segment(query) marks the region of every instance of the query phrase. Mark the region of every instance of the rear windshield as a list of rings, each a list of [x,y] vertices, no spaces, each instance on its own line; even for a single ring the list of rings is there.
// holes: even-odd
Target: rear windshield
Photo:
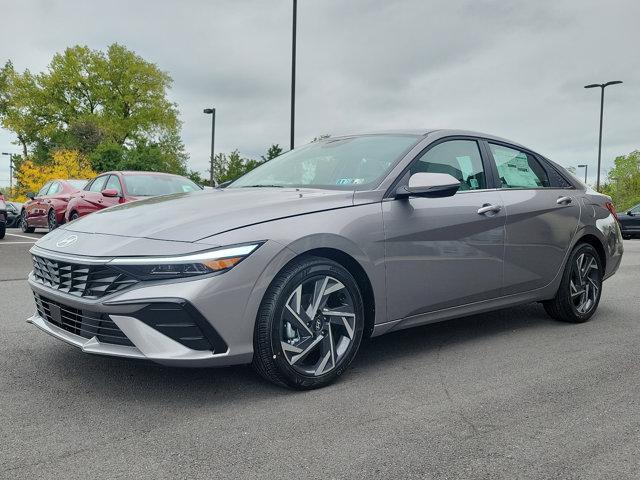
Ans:
[[[125,187],[129,195],[136,196],[154,196],[197,191],[202,189],[197,184],[186,178],[178,176],[150,175],[125,175],[124,178]]]

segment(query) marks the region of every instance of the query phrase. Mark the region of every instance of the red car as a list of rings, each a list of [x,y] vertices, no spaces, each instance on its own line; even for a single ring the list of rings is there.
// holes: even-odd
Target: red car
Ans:
[[[187,178],[177,175],[153,172],[119,171],[103,173],[88,183],[83,190],[75,194],[68,204],[65,215],[66,222],[105,208],[147,197],[202,190],[199,186]]]
[[[20,226],[23,232],[28,233],[32,232],[37,228],[48,228],[52,230],[65,221],[65,214],[68,203],[72,195],[82,189],[88,180],[51,180],[44,185],[37,194],[31,193],[26,194],[30,200],[24,203],[22,207],[20,222]]]

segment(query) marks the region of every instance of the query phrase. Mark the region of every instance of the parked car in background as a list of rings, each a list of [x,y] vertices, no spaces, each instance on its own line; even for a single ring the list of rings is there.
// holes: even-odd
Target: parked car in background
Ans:
[[[623,238],[628,239],[635,237],[640,237],[640,203],[630,209],[626,212],[618,215],[619,220],[623,237]]]
[[[6,203],[3,195],[1,193],[0,196],[0,239],[4,238],[6,229],[7,217],[7,212]]]
[[[19,227],[20,218],[20,214],[23,204],[18,202],[6,202],[7,210],[7,223],[6,228],[15,228]]]
[[[178,193],[198,191],[203,188],[187,178],[177,175],[153,172],[140,172],[119,171],[103,173],[87,183],[83,190],[74,195],[67,207],[64,220],[70,221],[105,208],[149,197]]]
[[[68,202],[73,194],[83,188],[87,180],[74,179],[62,180],[50,180],[36,193],[27,193],[29,200],[23,204],[20,215],[20,226],[23,232],[27,233],[31,233],[37,228],[48,228],[51,232],[61,224],[65,222],[65,214]]]

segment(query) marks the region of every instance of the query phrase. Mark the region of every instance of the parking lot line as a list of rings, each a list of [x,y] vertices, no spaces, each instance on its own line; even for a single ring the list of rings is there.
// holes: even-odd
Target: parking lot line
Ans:
[[[35,237],[24,235],[17,234],[13,233],[6,233],[7,236],[12,236],[16,237],[25,238],[32,240],[36,240],[40,237]]]
[[[5,245],[24,244],[34,244],[37,242],[35,241],[30,241],[32,242],[24,241],[10,241],[8,242],[0,242],[0,245]]]

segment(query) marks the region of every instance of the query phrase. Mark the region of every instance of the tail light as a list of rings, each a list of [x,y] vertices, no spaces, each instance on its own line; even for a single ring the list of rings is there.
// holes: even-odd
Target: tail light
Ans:
[[[606,201],[605,206],[609,212],[610,212],[617,221],[619,221],[619,219],[615,207],[612,202],[607,202]]]

